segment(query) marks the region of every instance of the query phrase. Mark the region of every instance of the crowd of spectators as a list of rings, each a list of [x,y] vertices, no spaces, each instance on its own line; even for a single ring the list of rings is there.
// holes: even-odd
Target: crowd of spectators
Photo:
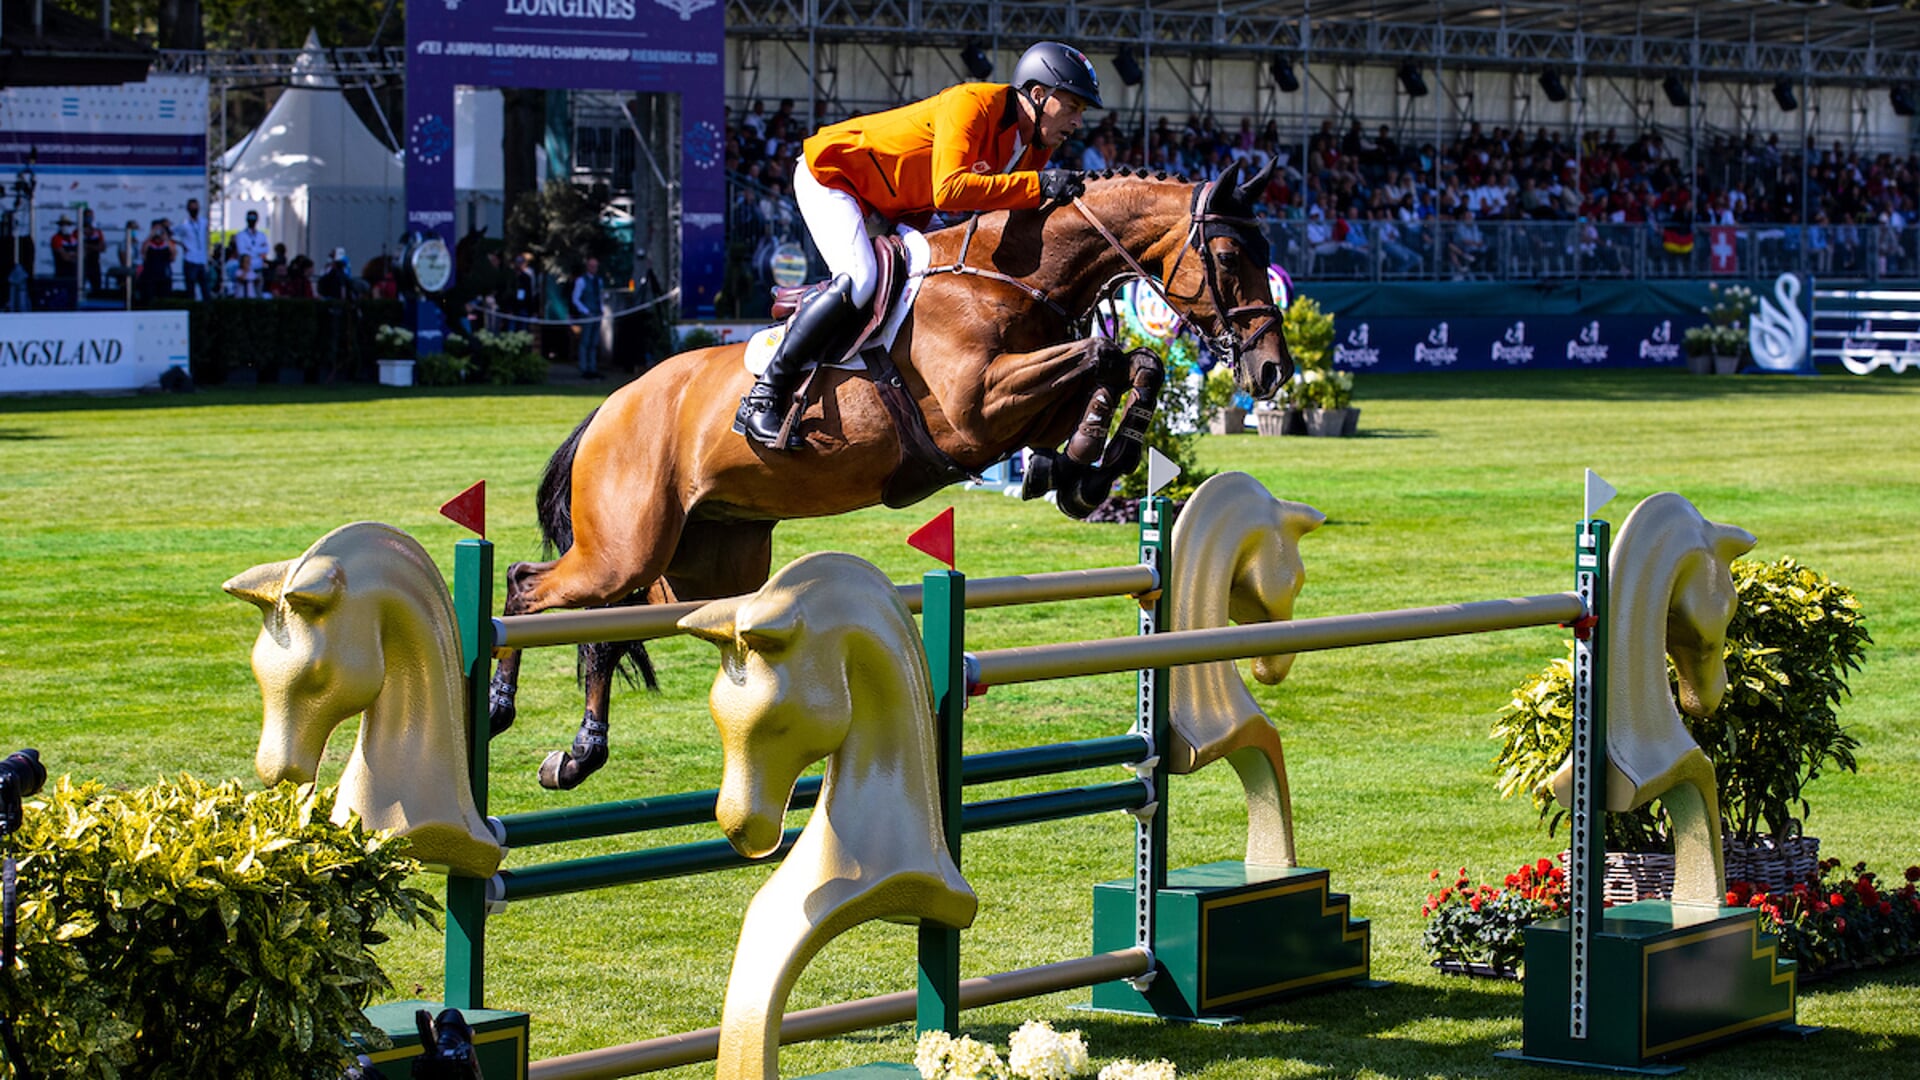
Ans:
[[[46,258],[38,277],[60,285],[78,280],[85,295],[103,299],[130,298],[135,307],[146,307],[161,299],[266,298],[312,298],[395,297],[399,288],[389,258],[372,258],[357,275],[345,248],[334,248],[322,267],[306,254],[289,255],[285,243],[273,243],[259,227],[258,212],[248,211],[245,226],[224,239],[211,239],[197,200],[188,199],[182,215],[153,218],[143,233],[139,221],[128,221],[110,241],[87,208],[78,222],[63,212],[45,243]],[[29,310],[29,281],[35,279],[38,244],[24,234],[16,239],[7,273],[9,287],[0,310]],[[62,306],[74,306],[74,296],[66,293]]]
[[[1781,264],[1852,275],[1920,274],[1914,247],[1916,198],[1920,193],[1920,159],[1808,144],[1799,151],[1783,145],[1779,135],[1712,136],[1695,156],[1671,145],[1655,130],[1623,142],[1615,128],[1573,133],[1467,124],[1441,144],[1425,134],[1399,138],[1390,125],[1325,120],[1307,140],[1246,118],[1224,125],[1210,116],[1157,117],[1147,129],[1126,128],[1110,113],[1055,155],[1055,164],[1068,168],[1146,167],[1199,179],[1215,177],[1233,161],[1278,165],[1258,209],[1271,223],[1277,257],[1303,275],[1479,277],[1564,272],[1577,263],[1586,273],[1687,273],[1705,269],[1694,253],[1696,236],[1715,226],[1732,226],[1749,250]],[[800,226],[790,198],[792,170],[808,128],[789,99],[769,115],[760,101],[733,117],[727,129],[726,164],[735,179],[731,219],[735,230],[795,238]]]

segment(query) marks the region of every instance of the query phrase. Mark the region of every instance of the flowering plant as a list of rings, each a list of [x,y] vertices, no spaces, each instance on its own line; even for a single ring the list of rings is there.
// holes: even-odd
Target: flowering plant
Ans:
[[[1429,894],[1420,911],[1428,921],[1422,937],[1423,946],[1440,961],[1486,965],[1501,970],[1517,970],[1523,955],[1522,930],[1535,921],[1559,914],[1568,903],[1565,871],[1551,859],[1542,858],[1504,876],[1502,885],[1472,884],[1464,866],[1450,883]],[[1430,881],[1440,881],[1442,872],[1436,869],[1430,873]]]
[[[1748,338],[1747,323],[1758,305],[1753,290],[1743,285],[1731,285],[1723,288],[1717,284],[1710,284],[1709,289],[1714,295],[1712,303],[1700,309],[1711,321],[1707,324],[1690,328],[1683,333],[1683,344],[1691,355],[1710,353],[1722,355],[1738,355],[1746,349]]]
[[[1081,1031],[1058,1032],[1047,1021],[1028,1021],[1010,1035],[1008,1057],[1004,1062],[992,1047],[965,1036],[956,1038],[939,1029],[922,1034],[917,1044],[914,1065],[923,1080],[1069,1080],[1090,1071],[1088,1049]],[[1142,1067],[1123,1060],[1107,1067],[1100,1075],[1110,1080],[1173,1080],[1173,1065],[1161,1061]],[[1119,1071],[1109,1077],[1107,1072],[1123,1066],[1135,1070],[1164,1066],[1164,1071]]]
[[[1920,954],[1920,866],[1909,866],[1899,887],[1888,889],[1863,861],[1841,874],[1839,858],[1822,861],[1818,877],[1779,892],[1768,892],[1750,882],[1733,882],[1725,899],[1728,906],[1757,908],[1764,931],[1778,936],[1782,953],[1798,962],[1803,972],[1813,973],[1842,968],[1875,966]]]
[[[1352,372],[1343,370],[1302,369],[1286,387],[1285,394],[1288,403],[1303,408],[1339,409],[1350,407],[1354,381]]]
[[[1174,1064],[1164,1058],[1148,1062],[1135,1062],[1129,1059],[1120,1059],[1102,1068],[1096,1080],[1175,1080],[1177,1074]]]
[[[380,326],[376,331],[374,337],[376,343],[384,353],[395,355],[410,353],[414,345],[415,335],[404,327],[389,324]]]
[[[1009,1076],[1006,1065],[992,1047],[978,1042],[967,1036],[956,1038],[938,1029],[923,1033],[916,1046],[914,1065],[923,1080],[1008,1080]]]

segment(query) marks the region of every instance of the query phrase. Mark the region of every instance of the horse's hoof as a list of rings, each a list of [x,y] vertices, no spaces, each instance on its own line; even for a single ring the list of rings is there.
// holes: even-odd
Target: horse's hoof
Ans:
[[[1029,455],[1024,475],[1021,496],[1022,500],[1031,500],[1042,497],[1054,489],[1053,467],[1055,462],[1055,455],[1047,451],[1036,451]]]
[[[551,790],[572,790],[601,767],[608,757],[602,746],[598,751],[579,758],[569,751],[552,751],[543,762],[539,770],[539,781],[542,787]]]

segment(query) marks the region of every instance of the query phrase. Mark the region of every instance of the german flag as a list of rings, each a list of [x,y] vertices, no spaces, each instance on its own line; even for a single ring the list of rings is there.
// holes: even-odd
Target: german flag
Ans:
[[[1691,227],[1666,227],[1662,233],[1664,251],[1674,255],[1690,255],[1694,247],[1694,236]]]

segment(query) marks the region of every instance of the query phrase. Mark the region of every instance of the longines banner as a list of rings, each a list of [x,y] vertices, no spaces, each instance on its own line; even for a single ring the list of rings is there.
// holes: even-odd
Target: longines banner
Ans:
[[[456,242],[453,155],[454,90],[458,86],[678,93],[681,97],[681,152],[682,310],[690,314],[710,314],[722,277],[725,242],[723,11],[719,0],[415,0],[408,4],[407,181],[409,230],[440,235],[450,246]],[[439,351],[442,329],[434,305],[421,305],[417,313],[420,353]]]
[[[1421,371],[1660,366],[1682,366],[1681,335],[1691,322],[1668,315],[1607,314],[1603,315],[1536,315],[1504,318],[1348,317],[1338,320],[1333,360],[1336,368],[1364,372],[1401,373]]]
[[[16,313],[0,318],[0,394],[30,393],[131,391],[154,386],[170,366],[188,366],[188,319],[185,311],[167,312]]]

